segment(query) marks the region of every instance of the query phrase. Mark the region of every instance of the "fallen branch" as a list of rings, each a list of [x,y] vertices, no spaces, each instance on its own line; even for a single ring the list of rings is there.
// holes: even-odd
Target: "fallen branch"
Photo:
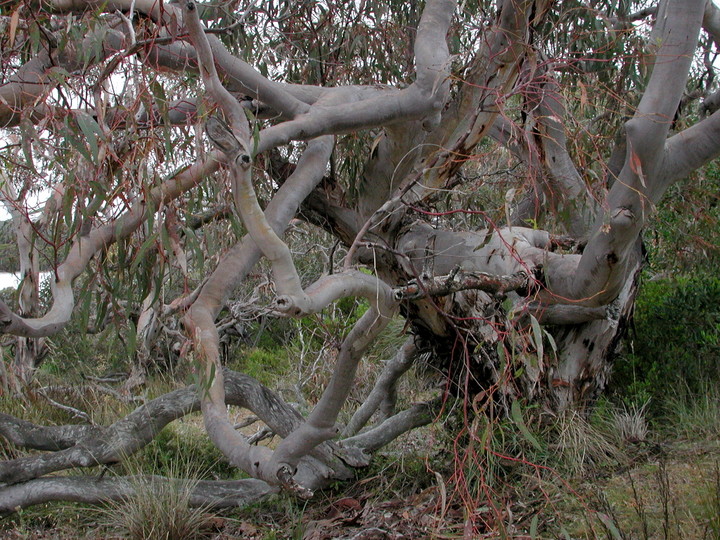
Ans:
[[[27,481],[50,473],[77,467],[86,467],[115,463],[131,455],[150,443],[167,424],[185,415],[200,410],[200,398],[194,385],[164,395],[141,406],[124,418],[107,427],[87,426],[57,426],[43,427],[0,413],[0,435],[17,446],[42,450],[57,450],[52,453],[31,456],[0,462],[0,483],[12,484]],[[224,374],[225,381],[226,403],[250,409],[276,434],[285,437],[304,421],[302,416],[278,396],[251,377],[227,370]],[[342,463],[355,464],[359,461],[351,456],[345,457],[343,451],[329,444],[316,449],[312,455],[331,465],[332,472],[340,478],[349,476],[350,472]],[[314,470],[321,468],[318,464],[312,466]]]
[[[147,483],[161,490],[161,484],[174,483],[182,490],[187,481],[156,476],[142,477],[125,477],[109,478],[83,476],[79,477],[59,477],[38,479],[4,488],[0,493],[0,515],[6,515],[34,505],[54,501],[65,501],[96,504],[130,499],[135,495],[138,486]],[[202,507],[221,508],[246,506],[278,490],[255,478],[230,481],[209,481],[203,480],[191,483],[190,488],[189,505],[193,507]]]

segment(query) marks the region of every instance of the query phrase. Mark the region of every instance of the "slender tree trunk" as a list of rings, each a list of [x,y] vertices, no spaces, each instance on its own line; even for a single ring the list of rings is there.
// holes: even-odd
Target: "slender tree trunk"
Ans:
[[[35,237],[30,219],[20,208],[23,203],[18,197],[10,182],[4,181],[4,174],[0,179],[0,197],[6,209],[10,213],[15,234],[19,257],[21,281],[18,298],[19,314],[23,317],[36,317],[41,309],[39,291],[40,287],[37,251],[34,245]],[[35,369],[39,366],[47,351],[44,338],[34,338],[17,336],[15,340],[13,360],[11,366],[16,385],[27,384],[32,380]]]

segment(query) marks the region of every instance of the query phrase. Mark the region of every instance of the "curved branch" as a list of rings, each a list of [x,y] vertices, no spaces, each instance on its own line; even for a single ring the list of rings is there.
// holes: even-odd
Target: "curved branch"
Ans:
[[[51,109],[41,101],[58,85],[60,70],[70,73],[76,72],[85,66],[84,51],[95,48],[99,42],[102,46],[95,58],[103,60],[112,54],[125,48],[129,43],[126,27],[120,18],[114,17],[107,24],[95,29],[80,42],[69,42],[60,52],[54,48],[50,51],[42,50],[35,56],[22,65],[4,84],[0,85],[0,127],[7,128],[19,125],[22,115],[26,115],[34,122],[38,122],[47,116]],[[68,37],[63,33],[63,40]]]
[[[210,49],[220,70],[232,77],[235,86],[252,98],[256,99],[274,110],[284,118],[293,118],[308,111],[311,107],[285,90],[286,86],[275,83],[264,77],[251,66],[245,62],[229,53],[222,43],[216,36],[210,35],[208,39]]]
[[[405,89],[377,88],[379,96],[357,89],[351,87],[329,94],[337,104],[322,106],[318,102],[307,112],[292,120],[262,130],[256,154],[295,140],[305,140],[325,134],[337,134],[412,120],[422,120],[432,117],[432,123],[436,123],[449,93],[449,71],[450,65],[446,39],[456,2],[452,0],[429,0],[421,17],[416,44],[417,81]]]
[[[75,445],[81,438],[96,436],[104,432],[104,428],[90,425],[39,426],[0,412],[0,435],[17,447],[54,451],[65,449]]]
[[[82,273],[89,262],[95,255],[120,239],[128,237],[141,225],[147,216],[148,208],[155,208],[176,198],[219,169],[220,152],[211,153],[204,161],[198,162],[180,172],[159,186],[151,189],[146,198],[138,201],[124,214],[112,222],[92,230],[86,235],[78,235],[65,260],[56,270],[55,279],[51,281],[53,304],[47,314],[39,318],[23,318],[15,314],[4,302],[0,301],[0,334],[7,333],[27,337],[46,337],[61,331],[70,320],[74,306],[73,281]]]
[[[483,137],[487,134],[501,110],[502,102],[513,86],[518,76],[520,64],[525,55],[531,14],[540,17],[550,3],[545,0],[503,1],[496,24],[488,31],[464,78],[460,96],[443,115],[442,122],[429,141],[444,149],[435,156],[436,167],[427,162],[422,182],[422,187],[418,186],[416,197],[421,197],[429,190],[443,187],[445,183],[458,169]]]
[[[43,427],[4,414],[0,415],[0,435],[18,446],[40,450],[54,450],[52,453],[36,455],[0,462],[0,483],[12,484],[26,481],[51,473],[77,467],[90,467],[103,464],[112,464],[126,458],[150,443],[164,427],[175,420],[200,409],[201,405],[198,389],[193,385],[164,395],[149,402],[108,427],[77,425]],[[287,435],[303,423],[303,417],[274,393],[249,376],[227,370],[223,374],[226,403],[251,410],[275,433],[282,437]],[[344,454],[328,446],[320,448],[316,455],[335,469],[338,474],[343,475],[342,466],[337,463],[337,457]]]
[[[386,445],[407,431],[429,424],[434,420],[440,400],[413,405],[412,407],[389,418],[378,426],[342,441],[342,445],[359,447],[366,452],[373,452]]]
[[[570,235],[579,238],[585,235],[596,214],[595,203],[583,179],[578,172],[567,150],[567,141],[564,126],[561,122],[566,116],[565,100],[561,93],[557,80],[549,73],[542,77],[541,94],[539,100],[537,122],[540,131],[539,135],[540,139],[539,144],[542,149],[542,164],[552,182],[556,185],[556,189],[545,187],[544,191],[550,199],[563,199],[550,203],[559,208],[561,202],[568,214],[567,223],[567,230]]]
[[[227,416],[223,377],[220,364],[218,335],[214,320],[236,284],[244,279],[261,256],[261,250],[247,235],[221,262],[205,284],[200,294],[184,318],[194,340],[196,350],[206,364],[206,376],[212,384],[203,396],[202,407],[206,429],[211,439],[233,464],[256,477],[260,477],[260,464],[270,458],[267,454],[249,457],[257,452],[233,428]],[[267,221],[277,232],[281,232],[296,212],[303,199],[309,194],[322,177],[333,146],[333,138],[323,137],[310,143],[293,173],[274,196],[267,208]],[[276,482],[276,477],[270,480]]]
[[[250,131],[244,110],[231,94],[222,86],[215,68],[213,56],[208,40],[203,31],[194,2],[190,1],[185,4],[184,12],[189,33],[198,53],[203,80],[208,92],[224,112],[230,123],[230,130],[218,120],[211,118],[206,125],[206,130],[212,141],[228,156],[231,174],[232,190],[238,212],[252,239],[271,263],[278,293],[296,297],[301,303],[304,297],[300,280],[288,247],[280,238],[270,225],[258,201],[252,182],[250,139]]]
[[[50,13],[61,14],[75,12],[82,13],[101,9],[107,12],[119,11],[124,12],[128,12],[132,8],[142,13],[151,17],[154,21],[159,22],[164,20],[170,22],[172,12],[174,8],[156,0],[53,0],[45,1],[33,0],[44,10]]]
[[[661,173],[658,183],[665,188],[676,181],[685,178],[693,171],[712,160],[720,156],[720,111],[716,111],[711,115],[689,128],[674,135],[667,140],[665,147],[665,151],[660,169]]]
[[[397,311],[398,306],[393,297],[391,288],[378,279],[359,272],[349,272],[322,278],[307,290],[308,296],[318,310],[339,298],[350,296],[365,296],[372,306],[360,319],[346,337],[341,345],[331,379],[322,395],[305,422],[279,444],[266,468],[265,475],[276,474],[282,471],[294,471],[299,460],[317,445],[336,436],[338,431],[335,425],[337,417],[349,394],[353,383],[358,363],[369,346],[386,326]]]
[[[446,39],[446,35],[450,26],[456,4],[455,0],[436,0],[427,3],[418,26],[414,49],[416,66],[416,83],[431,103],[432,109],[436,116],[430,120],[433,125],[437,125],[440,120],[440,112],[446,101],[450,89],[449,72],[450,57]]]
[[[663,12],[658,14],[655,41],[660,44],[656,53],[652,74],[634,117],[626,123],[627,149],[625,164],[605,201],[605,213],[597,219],[591,236],[575,271],[568,274],[560,268],[548,268],[548,275],[555,273],[554,283],[549,284],[550,295],[590,305],[604,305],[616,298],[635,262],[632,254],[635,242],[654,205],[663,194],[667,186],[663,181],[662,164],[667,135],[684,90],[700,29],[705,4],[705,0],[693,0],[686,2],[668,2],[660,4]]]
[[[484,291],[493,294],[500,294],[519,289],[527,289],[530,283],[530,278],[524,270],[511,275],[493,275],[481,272],[466,272],[457,267],[450,275],[430,277],[426,279],[413,280],[405,286],[393,290],[396,300],[415,300],[431,296],[445,296],[458,292],[471,289]]]
[[[196,2],[189,0],[183,4],[183,12],[190,40],[194,46],[197,53],[202,78],[207,91],[226,116],[239,144],[244,146],[245,155],[250,156],[248,145],[250,133],[244,110],[237,100],[227,91],[220,81],[215,67],[215,63],[208,39],[198,15]]]
[[[413,364],[418,352],[414,342],[415,338],[411,336],[404,343],[393,358],[388,362],[377,379],[373,388],[370,393],[353,415],[341,435],[346,438],[354,435],[364,427],[378,408],[387,400],[396,401],[392,398],[396,393],[397,382],[400,378]]]

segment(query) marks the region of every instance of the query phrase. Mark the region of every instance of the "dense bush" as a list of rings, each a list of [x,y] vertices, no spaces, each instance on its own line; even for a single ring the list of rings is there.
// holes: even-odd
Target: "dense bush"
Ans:
[[[708,387],[720,384],[720,279],[705,275],[676,281],[666,279],[651,281],[643,284],[635,306],[634,327],[628,336],[626,353],[617,361],[615,369],[615,390],[633,401],[644,401],[650,399],[659,404],[667,395],[687,392],[697,394],[707,391]]]
[[[671,187],[649,223],[643,235],[644,244],[648,251],[649,265],[653,272],[669,276],[679,273],[683,275],[713,274],[720,260],[720,187],[720,165],[713,162],[690,178]]]

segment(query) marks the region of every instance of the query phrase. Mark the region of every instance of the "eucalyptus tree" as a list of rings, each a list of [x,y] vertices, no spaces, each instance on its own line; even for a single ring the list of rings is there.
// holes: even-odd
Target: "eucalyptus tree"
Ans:
[[[132,488],[124,479],[45,476],[66,468],[116,462],[149,442],[168,422],[201,409],[207,434],[229,460],[253,479],[199,485],[193,501],[235,505],[283,488],[304,497],[335,479],[347,479],[380,447],[435,418],[437,400],[470,398],[477,409],[511,410],[519,401],[538,402],[555,411],[587,407],[606,386],[615,348],[631,311],[641,262],[640,232],[670,184],[684,179],[719,153],[713,54],[720,20],[715,4],[701,0],[648,3],[521,0],[484,3],[446,0],[375,2],[297,1],[204,3],[143,0],[52,0],[4,4],[0,120],[6,132],[2,171],[3,199],[13,215],[24,279],[18,313],[0,303],[0,332],[19,338],[15,350],[63,331],[76,312],[88,329],[138,307],[128,325],[138,351],[151,356],[158,331],[173,324],[183,329],[182,356],[198,365],[199,384],[155,399],[109,427],[83,425],[42,427],[2,414],[0,432],[14,444],[52,452],[0,463],[0,510],[5,511],[53,499],[93,501],[126,496]],[[265,307],[280,317],[306,318],[347,297],[363,297],[369,307],[339,344],[328,387],[306,417],[250,377],[222,368],[217,320],[262,257],[270,262],[276,297]],[[345,249],[342,263],[310,283],[304,283],[283,232],[295,216],[327,233]],[[337,423],[363,354],[394,317],[405,318],[407,340],[377,376],[375,386],[343,425]],[[398,382],[412,365],[430,364],[442,383],[438,398],[395,412]],[[230,423],[227,404],[247,407],[282,439],[275,448],[253,445]],[[43,315],[36,291],[38,261],[51,270],[51,303]],[[36,358],[26,351],[15,360],[19,376],[29,378]],[[37,213],[29,212],[27,200],[36,191],[48,199]]]

